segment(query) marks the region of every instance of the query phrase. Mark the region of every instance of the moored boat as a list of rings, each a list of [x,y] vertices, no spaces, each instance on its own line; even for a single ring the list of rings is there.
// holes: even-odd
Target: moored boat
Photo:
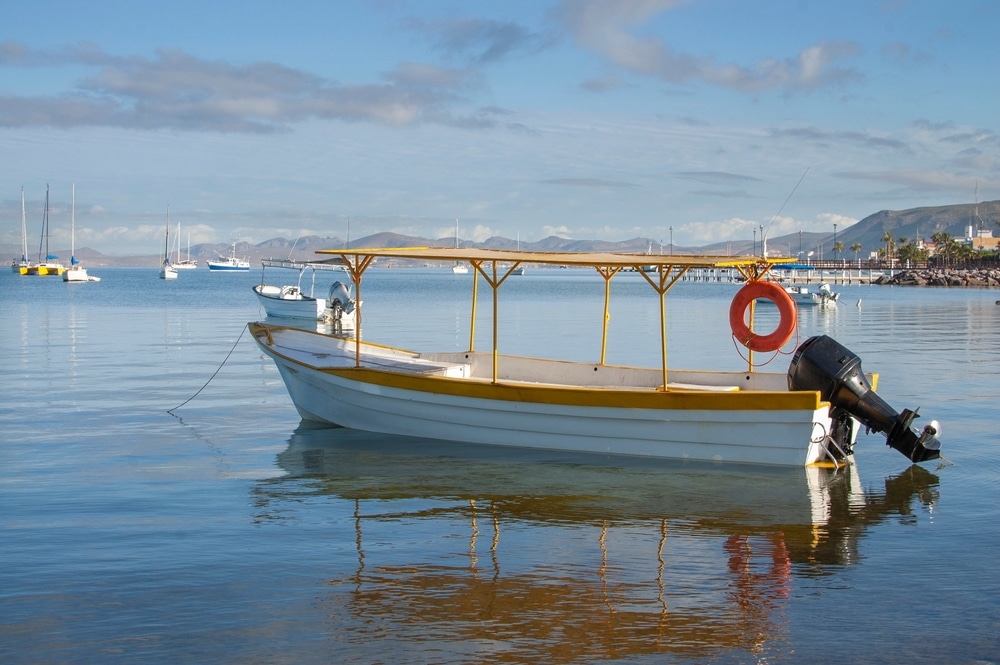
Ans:
[[[249,271],[250,265],[249,261],[245,258],[236,258],[236,244],[234,240],[232,246],[230,256],[226,257],[219,255],[217,260],[207,262],[209,269],[213,271],[226,272],[234,272],[238,271],[245,272]]]
[[[50,253],[49,246],[49,233],[50,229],[49,212],[49,188],[47,184],[46,191],[46,197],[43,217],[42,236],[40,242],[39,255],[39,259],[33,270],[29,269],[26,274],[35,274],[41,276],[61,276],[65,270],[65,267],[57,261],[59,257]],[[43,243],[45,249],[44,256],[42,252],[42,247]]]
[[[22,186],[21,193],[21,228],[22,254],[20,260],[14,259],[11,264],[12,272],[23,276],[37,273],[37,268],[27,257],[27,244],[26,225],[24,195],[24,190]]]
[[[363,308],[359,306],[354,336],[333,336],[265,323],[250,323],[250,329],[261,350],[274,360],[302,419],[368,431],[473,443],[671,458],[799,466],[849,463],[860,426],[886,434],[888,444],[916,462],[939,457],[938,424],[932,421],[921,433],[912,428],[915,411],[896,412],[874,392],[877,376],[862,373],[860,359],[828,336],[811,337],[796,350],[787,372],[757,371],[753,354],[778,350],[792,338],[796,323],[794,303],[781,286],[762,280],[779,259],[601,254],[528,253],[469,249],[391,248],[323,251],[340,256],[348,265],[360,300],[363,273],[376,257],[466,261],[474,267],[473,308],[481,276],[491,288],[494,305],[493,347],[488,351],[476,351],[473,326],[468,350],[427,353],[387,347],[363,339]],[[508,276],[523,263],[556,264],[594,268],[606,281],[604,312],[594,318],[604,325],[600,359],[591,363],[501,355],[497,339],[497,293]],[[724,372],[667,368],[664,297],[688,269],[699,267],[736,269],[748,280],[729,310],[735,339],[750,351],[746,367]],[[610,279],[628,268],[640,272],[660,299],[661,368],[640,368],[605,364]],[[760,298],[776,301],[782,321],[768,336],[754,332],[752,304]],[[652,259],[656,272],[642,270]]]
[[[351,325],[351,317],[344,317],[343,313],[352,314],[354,307],[349,288],[338,281],[330,285],[330,298],[315,297],[316,273],[332,272],[341,273],[345,272],[345,266],[341,261],[313,262],[297,261],[289,259],[263,259],[262,265],[261,283],[251,288],[268,317],[275,318],[304,319],[338,322]],[[298,273],[295,284],[267,284],[267,268],[293,270]],[[302,282],[304,275],[309,272],[308,294],[304,289]]]
[[[86,269],[75,257],[75,183],[72,189],[71,218],[71,256],[70,267],[66,269],[62,276],[64,282],[100,282],[99,277],[89,275]]]
[[[828,283],[824,283],[815,291],[811,291],[807,286],[791,286],[785,287],[786,290],[798,306],[836,307],[839,299],[839,293],[834,293]]]
[[[178,273],[176,269],[172,264],[170,259],[169,240],[169,230],[170,226],[169,215],[169,208],[168,206],[166,218],[165,243],[164,255],[159,273],[159,279],[172,280],[177,279]]]
[[[191,259],[190,250],[190,233],[188,234],[187,249],[187,259],[181,259],[180,248],[180,244],[179,240],[180,236],[180,223],[178,223],[177,230],[177,238],[178,236],[177,247],[176,260],[173,265],[175,269],[196,269],[198,264],[197,260]]]

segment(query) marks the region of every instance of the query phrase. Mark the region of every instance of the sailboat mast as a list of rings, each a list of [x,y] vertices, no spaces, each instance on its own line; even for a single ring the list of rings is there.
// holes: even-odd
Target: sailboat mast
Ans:
[[[75,257],[75,184],[73,182],[71,192],[71,265],[74,266],[78,263]]]
[[[44,262],[42,256],[42,249],[44,244],[46,256],[48,255],[47,229],[48,225],[49,201],[49,185],[47,182],[45,205],[43,215],[42,233],[40,239],[38,258],[38,263],[40,264]]]
[[[165,247],[164,254],[164,265],[168,264],[170,263],[169,258],[169,206],[167,207],[166,220]]]
[[[21,193],[21,223],[22,245],[22,263],[27,263],[27,257],[26,259],[27,249],[26,224],[25,213],[24,193],[24,189],[22,186]]]

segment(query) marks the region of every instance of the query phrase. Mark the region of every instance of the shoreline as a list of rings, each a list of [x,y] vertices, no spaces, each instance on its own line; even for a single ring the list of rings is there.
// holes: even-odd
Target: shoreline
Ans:
[[[1000,287],[1000,268],[992,269],[937,269],[903,270],[893,276],[884,275],[873,281],[872,284],[891,285],[965,287]]]

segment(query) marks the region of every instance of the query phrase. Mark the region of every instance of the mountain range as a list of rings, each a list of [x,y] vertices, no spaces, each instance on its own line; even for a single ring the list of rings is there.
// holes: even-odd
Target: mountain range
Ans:
[[[1000,234],[1000,200],[979,203],[917,208],[899,211],[879,211],[838,232],[797,232],[767,239],[769,255],[834,257],[834,243],[839,241],[844,247],[842,255],[852,256],[851,246],[860,242],[859,256],[865,257],[884,245],[883,237],[887,231],[899,242],[899,238],[930,240],[933,233],[944,232],[956,238],[964,238],[969,231],[988,230]],[[661,246],[660,242],[644,237],[621,241],[576,240],[551,236],[535,242],[526,242],[495,236],[480,243],[458,239],[462,247],[550,252],[577,252],[592,251],[626,253],[666,253],[739,255],[759,252],[759,237],[739,238],[702,246]],[[309,236],[290,241],[280,237],[255,244],[236,243],[236,255],[250,260],[252,265],[258,265],[262,258],[316,259],[315,250],[344,247],[344,238]],[[350,241],[350,248],[431,246],[455,247],[455,237],[431,239],[385,232]],[[89,248],[77,248],[76,257],[87,266],[158,266],[162,255],[122,256],[107,255]],[[220,256],[229,256],[232,245],[207,243],[190,247],[190,255],[202,266]],[[21,250],[13,245],[0,245],[0,255],[19,256]],[[55,254],[68,256],[70,251],[63,249]]]

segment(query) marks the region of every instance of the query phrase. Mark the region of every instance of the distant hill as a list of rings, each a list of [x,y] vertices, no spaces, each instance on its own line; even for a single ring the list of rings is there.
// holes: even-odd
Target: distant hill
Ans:
[[[910,241],[921,238],[929,242],[934,234],[944,232],[958,239],[965,238],[971,226],[975,234],[980,228],[992,231],[994,235],[1000,235],[1000,201],[979,202],[981,203],[917,208],[900,211],[885,210],[872,214],[847,228],[839,230],[835,239],[843,244],[844,252],[841,256],[854,257],[850,247],[857,242],[863,246],[858,256],[865,257],[885,245],[884,236],[887,231],[900,245],[899,238],[905,238]],[[832,227],[829,234],[803,234],[803,252],[814,251],[816,255],[829,259],[833,257],[834,234]],[[785,246],[791,246],[792,255],[798,254],[798,233],[768,240],[769,248],[785,251]]]
[[[887,231],[899,242],[899,238],[930,240],[934,233],[945,232],[956,238],[964,238],[969,227],[989,229],[1000,236],[1000,200],[980,203],[918,208],[900,211],[880,211],[837,233],[836,240],[844,244],[843,256],[852,257],[851,247],[856,241],[863,246],[858,256],[865,257],[884,245],[883,236]],[[652,239],[639,237],[619,242],[569,239],[551,236],[532,243],[494,236],[481,243],[459,239],[460,246],[493,249],[521,249],[526,251],[567,252],[597,251],[626,253],[667,252],[667,247]],[[316,259],[316,250],[345,247],[345,240],[338,237],[307,236],[294,240],[278,237],[253,245],[243,242],[236,245],[236,256],[245,257],[258,267],[262,258]],[[794,256],[813,252],[814,257],[833,258],[834,233],[832,227],[829,233],[806,232],[768,238],[768,253]],[[385,232],[349,241],[350,248],[379,247],[411,247],[416,246],[455,247],[455,237],[430,239]],[[161,255],[125,256],[110,256],[89,248],[77,248],[76,257],[87,266],[159,266]],[[730,240],[698,247],[673,246],[676,253],[747,254],[754,251],[754,238]],[[192,245],[190,255],[202,266],[219,256],[228,256],[231,250],[230,243]],[[0,257],[20,256],[20,249],[12,245],[0,245]],[[59,256],[69,256],[69,250],[55,250]]]

